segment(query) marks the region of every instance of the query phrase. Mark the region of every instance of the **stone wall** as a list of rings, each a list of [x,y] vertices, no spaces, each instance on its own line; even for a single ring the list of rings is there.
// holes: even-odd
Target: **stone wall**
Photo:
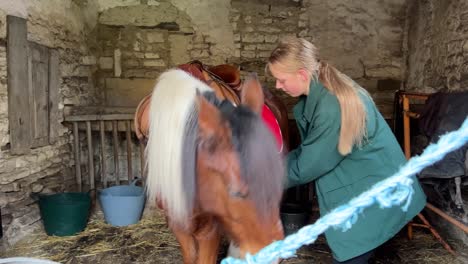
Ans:
[[[70,0],[24,1],[1,1],[0,6],[0,204],[4,235],[2,241],[3,245],[15,243],[30,231],[41,226],[38,207],[30,197],[30,192],[57,192],[71,189],[74,179],[69,167],[73,164],[69,130],[64,126],[59,124],[58,139],[54,144],[36,148],[26,155],[11,155],[10,149],[8,110],[7,64],[6,59],[6,15],[12,15],[22,17],[28,20],[28,40],[59,50],[61,81],[59,95],[59,119],[50,121],[61,124],[63,120],[63,110],[65,105],[92,104],[96,103],[96,92],[91,80],[91,67],[83,63],[88,53],[85,40],[86,27],[90,26],[85,21],[87,16],[92,15],[92,12],[87,12]]]
[[[394,90],[399,89],[403,76],[403,60],[402,47],[405,12],[405,1],[401,0],[379,3],[370,2],[365,4],[360,2],[340,0],[330,1],[307,0],[303,1],[274,0],[251,1],[223,1],[207,0],[199,1],[195,4],[188,0],[167,1],[118,1],[118,5],[101,2],[95,41],[96,59],[99,63],[98,80],[97,86],[104,91],[106,106],[133,106],[146,94],[150,92],[154,79],[161,71],[178,64],[197,59],[207,64],[232,63],[238,64],[244,71],[257,71],[267,86],[273,88],[273,79],[264,77],[265,62],[279,38],[288,35],[298,35],[313,41],[319,49],[322,58],[330,61],[339,69],[353,78],[371,92],[386,117],[391,117]],[[279,93],[290,108],[296,100]],[[119,100],[123,96],[130,99],[123,102]]]
[[[433,92],[444,89],[452,91],[457,90],[468,90],[468,2],[464,0],[443,1],[427,0],[410,1],[408,8],[407,21],[408,34],[405,39],[405,59],[408,63],[406,75],[407,90],[426,92]]]
[[[301,35],[314,42],[318,48],[322,58],[330,62],[336,67],[354,79],[371,93],[377,105],[386,118],[392,118],[394,92],[399,89],[403,80],[404,66],[402,47],[405,20],[406,0],[378,1],[365,1],[337,0],[331,1],[310,0],[304,1],[305,9],[303,16],[307,27]]]
[[[167,68],[196,59],[210,65],[229,63],[240,65],[242,73],[249,71],[257,72],[266,86],[270,88],[282,98],[290,108],[295,100],[275,91],[273,79],[265,75],[265,62],[279,38],[288,35],[297,35],[313,41],[319,49],[321,58],[329,61],[369,90],[386,117],[391,117],[394,90],[398,89],[403,78],[404,64],[402,48],[405,12],[405,0],[363,2],[347,0],[260,0],[252,1],[230,0],[82,0],[0,1],[0,202],[6,242],[13,243],[39,224],[38,208],[29,197],[30,192],[50,192],[70,189],[73,182],[73,162],[70,130],[62,124],[64,114],[69,106],[74,107],[75,113],[101,113],[104,107],[132,112],[140,99],[151,91],[156,77]],[[28,39],[59,51],[61,77],[60,94],[60,119],[52,121],[61,124],[59,139],[54,145],[33,149],[29,155],[12,156],[9,151],[9,143],[6,62],[6,14],[20,16],[28,19]],[[99,174],[99,156],[95,154],[95,171]],[[86,157],[85,138],[81,138],[83,157]],[[82,158],[83,174],[87,173],[86,158]],[[136,161],[139,153],[133,153]],[[122,165],[126,159],[121,156]]]
[[[468,2],[464,0],[438,1],[434,0],[415,0],[409,2],[407,13],[407,33],[404,43],[405,59],[407,66],[405,78],[406,82],[406,90],[411,91],[429,93],[440,91],[468,91]],[[467,234],[428,209],[427,216],[429,221],[443,237],[455,241],[448,243],[453,245],[457,239],[468,245],[468,238]],[[451,208],[440,206],[442,211],[461,222],[466,221],[466,199],[464,195],[465,213],[460,214]],[[428,183],[427,188],[428,202],[438,205],[434,199],[441,199]],[[425,136],[413,135],[412,147],[420,144],[425,147]],[[462,183],[462,194],[466,193],[467,189]]]

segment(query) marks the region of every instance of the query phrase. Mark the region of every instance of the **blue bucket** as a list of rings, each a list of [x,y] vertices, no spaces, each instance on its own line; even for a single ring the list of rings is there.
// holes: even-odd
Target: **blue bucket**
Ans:
[[[144,208],[145,198],[143,187],[135,186],[136,181],[134,181],[129,185],[113,186],[100,191],[99,198],[106,222],[111,225],[116,226],[125,226],[135,224],[140,220],[142,212]]]

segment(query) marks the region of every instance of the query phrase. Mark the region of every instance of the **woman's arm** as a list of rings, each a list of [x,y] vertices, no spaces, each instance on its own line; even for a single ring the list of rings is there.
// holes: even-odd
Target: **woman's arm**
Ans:
[[[288,154],[287,159],[287,188],[310,182],[333,170],[344,158],[338,151],[337,147],[339,138],[340,126],[340,111],[333,112],[329,112],[321,113],[313,120],[303,141],[299,147]]]

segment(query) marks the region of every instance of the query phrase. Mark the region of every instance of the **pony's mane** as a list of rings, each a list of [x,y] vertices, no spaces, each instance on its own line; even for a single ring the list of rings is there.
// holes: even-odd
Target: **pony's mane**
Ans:
[[[267,217],[271,214],[270,209],[277,207],[283,190],[284,170],[281,156],[278,152],[275,139],[257,114],[244,106],[234,107],[230,102],[218,100],[213,91],[209,86],[182,70],[175,69],[167,71],[160,75],[154,89],[151,100],[149,119],[149,137],[146,149],[146,163],[148,174],[146,184],[148,199],[150,203],[154,203],[158,197],[174,222],[184,225],[191,215],[194,205],[196,190],[196,149],[198,130],[198,113],[196,105],[197,92],[203,95],[206,99],[220,109],[223,118],[228,121],[232,130],[232,142],[239,155],[243,181],[249,186],[249,197],[254,203],[260,215]]]
[[[223,115],[228,119],[231,126],[233,138],[233,143],[239,154],[242,172],[242,178],[247,184],[249,188],[249,198],[252,199],[260,216],[271,217],[271,208],[276,208],[283,192],[283,188],[285,171],[282,158],[273,136],[259,116],[243,106],[239,106],[232,110],[231,114]]]
[[[283,192],[283,188],[285,171],[282,157],[278,150],[275,139],[259,116],[246,107],[242,105],[235,107],[228,101],[219,101],[213,93],[205,93],[205,98],[220,109],[223,117],[228,121],[231,128],[233,144],[237,151],[240,159],[242,175],[242,180],[246,183],[250,190],[248,198],[253,201],[260,216],[271,217],[271,209],[278,206],[277,201],[279,201]]]
[[[197,93],[212,91],[210,87],[182,70],[172,69],[161,74],[156,83],[151,99],[149,119],[149,137],[146,149],[148,175],[146,184],[148,200],[153,204],[157,197],[162,202],[164,207],[176,222],[183,223],[191,215],[196,191],[195,143],[198,127],[197,123],[198,115],[195,104]]]

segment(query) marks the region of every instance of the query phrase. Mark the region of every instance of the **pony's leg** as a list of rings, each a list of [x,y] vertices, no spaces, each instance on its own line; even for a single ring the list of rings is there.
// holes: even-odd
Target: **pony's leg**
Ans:
[[[179,228],[171,228],[176,238],[180,245],[183,257],[183,263],[186,264],[195,264],[196,262],[197,256],[195,240],[192,233],[188,233],[188,232]]]
[[[198,247],[198,259],[197,264],[215,264],[217,260],[219,246],[221,238],[221,233],[219,229],[218,224],[212,218],[207,223],[197,230],[195,237]]]

